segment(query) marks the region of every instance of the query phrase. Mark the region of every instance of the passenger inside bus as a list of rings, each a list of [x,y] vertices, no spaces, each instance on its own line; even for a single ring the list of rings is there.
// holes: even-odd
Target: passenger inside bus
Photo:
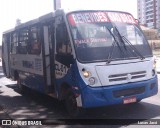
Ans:
[[[31,40],[30,49],[31,47],[30,52],[32,54],[40,54],[41,50],[41,44],[39,38],[40,34],[39,33],[40,30],[36,27],[32,27],[34,28],[31,28]]]
[[[40,43],[36,41],[33,41],[35,42],[31,44],[31,54],[39,54],[41,49],[40,48]]]

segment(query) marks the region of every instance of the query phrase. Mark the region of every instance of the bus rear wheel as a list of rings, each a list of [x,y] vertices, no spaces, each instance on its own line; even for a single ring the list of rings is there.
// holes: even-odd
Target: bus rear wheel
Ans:
[[[72,92],[69,92],[66,97],[65,102],[65,104],[67,111],[69,115],[70,116],[74,118],[77,118],[81,116],[85,113],[84,109],[77,106],[77,103],[76,98]]]
[[[20,77],[18,77],[17,82],[18,89],[20,93],[24,93],[25,89],[24,85],[22,85]]]

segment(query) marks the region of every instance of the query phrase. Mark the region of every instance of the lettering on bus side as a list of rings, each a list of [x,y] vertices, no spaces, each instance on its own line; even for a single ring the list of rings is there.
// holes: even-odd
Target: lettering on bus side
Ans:
[[[27,68],[34,69],[34,65],[33,67],[34,63],[31,61],[22,61],[22,63],[23,67]]]
[[[55,63],[55,72],[56,78],[62,78],[66,75],[69,68],[66,66],[62,64],[57,61]]]

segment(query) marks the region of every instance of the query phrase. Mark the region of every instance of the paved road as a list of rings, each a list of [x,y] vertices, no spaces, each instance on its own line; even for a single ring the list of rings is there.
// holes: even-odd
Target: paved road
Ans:
[[[66,113],[65,109],[62,104],[52,98],[49,97],[29,90],[23,95],[19,93],[15,82],[8,79],[3,76],[2,70],[0,65],[0,118],[5,118],[20,119],[67,119],[69,118]],[[122,105],[105,107],[93,109],[88,110],[85,117],[82,118],[85,119],[160,119],[160,93],[158,93],[158,95],[142,100],[140,103],[131,105]],[[61,127],[67,128],[70,126],[62,126]],[[125,127],[123,126],[114,126],[117,127]],[[78,125],[79,128],[82,125]],[[91,126],[93,127],[91,128],[95,127],[97,126]],[[160,84],[160,80],[159,78],[159,82]],[[148,126],[149,128],[152,126]],[[130,126],[133,127],[135,126]]]

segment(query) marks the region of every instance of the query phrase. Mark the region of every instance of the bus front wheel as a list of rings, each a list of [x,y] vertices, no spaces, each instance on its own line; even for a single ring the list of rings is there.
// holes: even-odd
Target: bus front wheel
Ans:
[[[85,111],[83,111],[85,110],[77,106],[77,103],[75,95],[71,92],[69,92],[66,97],[65,101],[65,105],[69,115],[74,118],[76,118],[83,115]]]

